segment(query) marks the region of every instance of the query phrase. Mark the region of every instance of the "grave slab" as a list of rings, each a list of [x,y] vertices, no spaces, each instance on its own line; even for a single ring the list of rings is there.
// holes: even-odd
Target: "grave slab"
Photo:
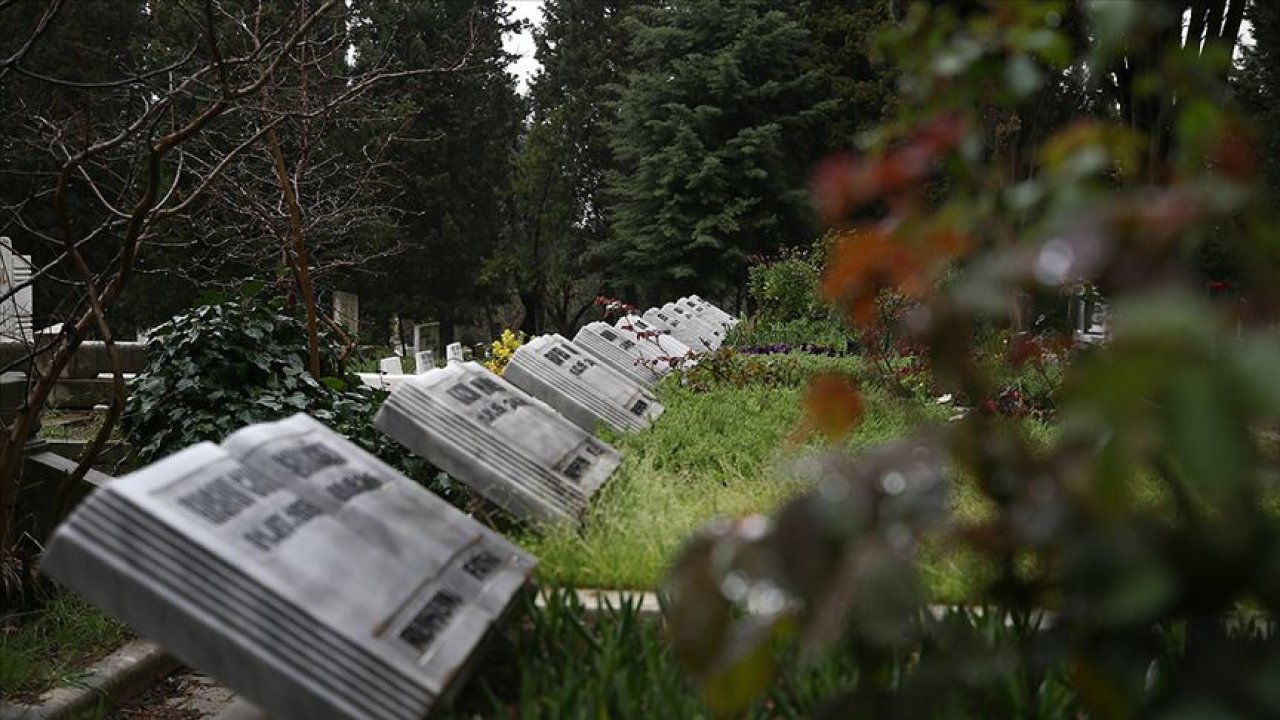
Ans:
[[[43,571],[156,641],[186,665],[205,671],[273,717],[406,720],[425,717],[461,678],[486,636],[501,621],[533,573],[534,558],[313,419],[298,414],[285,420],[246,427],[219,445],[203,442],[104,486],[80,504],[50,540],[42,562]]]
[[[554,410],[477,363],[455,363],[411,377],[394,389],[373,420],[382,432],[518,518],[535,523],[576,522],[586,503],[619,465],[621,453],[560,415]]]
[[[579,330],[573,340],[574,344],[584,348],[625,375],[647,387],[652,387],[671,369],[671,365],[659,359],[664,356],[655,345],[640,340],[603,322],[591,322]]]
[[[668,369],[683,363],[693,362],[697,354],[694,350],[665,331],[649,323],[637,315],[628,315],[615,322],[615,328],[640,343],[644,343],[651,351],[655,349]]]
[[[698,329],[684,322],[683,319],[664,312],[661,308],[650,308],[643,313],[642,319],[648,323],[668,333],[691,349],[696,353],[702,353],[711,350],[709,344],[700,335]]]
[[[663,407],[645,387],[604,363],[597,361],[593,355],[559,335],[551,334],[534,338],[516,350],[504,371],[504,377],[517,387],[548,404],[583,429],[592,432],[602,422],[620,433],[645,429],[663,412]]]
[[[458,342],[449,344],[446,348],[446,362],[449,364],[466,362],[463,345]]]

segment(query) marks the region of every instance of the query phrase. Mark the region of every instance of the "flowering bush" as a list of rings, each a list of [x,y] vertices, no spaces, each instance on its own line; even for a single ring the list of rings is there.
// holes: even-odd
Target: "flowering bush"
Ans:
[[[526,338],[523,332],[517,333],[509,329],[504,329],[500,337],[492,342],[490,357],[483,362],[484,366],[494,373],[501,375],[516,350],[524,344]]]

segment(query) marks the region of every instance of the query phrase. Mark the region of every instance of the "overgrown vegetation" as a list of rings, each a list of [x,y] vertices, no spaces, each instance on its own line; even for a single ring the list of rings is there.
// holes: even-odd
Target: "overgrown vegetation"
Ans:
[[[26,613],[8,616],[0,615],[0,691],[0,700],[15,701],[30,701],[51,687],[72,683],[85,668],[111,651],[128,636],[123,625],[99,612],[77,596],[63,593],[55,593],[44,599],[38,608]]]
[[[1225,83],[1245,2],[994,3],[987,6],[917,4],[880,45],[900,75],[895,117],[867,137],[862,155],[831,158],[814,176],[819,212],[842,235],[824,273],[823,290],[858,330],[877,326],[887,291],[906,302],[890,323],[933,387],[977,403],[979,409],[942,428],[917,427],[892,443],[857,453],[815,455],[823,481],[770,515],[711,525],[687,544],[664,585],[672,640],[715,711],[736,715],[753,706],[778,676],[777,643],[794,641],[811,657],[853,653],[860,675],[826,707],[832,717],[1270,717],[1280,713],[1274,680],[1280,649],[1273,632],[1237,631],[1241,607],[1252,607],[1270,624],[1280,613],[1280,527],[1274,512],[1274,442],[1265,437],[1280,421],[1273,369],[1280,364],[1274,206],[1260,201],[1256,135],[1232,108]],[[928,538],[940,535],[990,570],[973,576],[973,598],[1007,619],[1018,636],[1006,654],[947,635],[931,651]],[[1074,361],[1048,348],[1022,348],[1035,299],[1058,303],[1070,289],[1091,283],[1111,300],[1112,330],[1108,344]],[[810,420],[836,436],[870,419],[869,401],[849,382],[825,376],[806,397]],[[1233,303],[1205,291],[1203,249],[1239,273]],[[1037,423],[1017,420],[1024,389],[1047,399],[1060,426],[1048,435],[1029,432]],[[1059,366],[1034,368],[1048,392],[1030,386],[1029,374],[1010,389],[1009,362],[1030,353]],[[986,512],[969,516],[953,512],[954,477],[967,477]],[[1000,701],[1012,682],[1021,691],[1014,709]],[[1065,97],[1082,101],[1061,114],[1049,113]],[[1052,611],[1052,628],[1038,632],[1034,619]],[[983,330],[1010,327],[1004,339]],[[1151,486],[1163,503],[1143,500]],[[1042,695],[1052,677],[1062,684]]]
[[[684,538],[704,522],[716,516],[739,517],[771,510],[812,485],[803,468],[794,466],[799,451],[821,440],[803,428],[803,401],[807,379],[818,373],[836,371],[858,374],[864,369],[859,358],[834,358],[801,354],[755,357],[727,354],[718,359],[704,358],[704,363],[722,366],[713,372],[699,364],[684,379],[672,378],[659,385],[659,398],[667,408],[661,421],[643,432],[610,438],[624,454],[621,467],[588,506],[581,528],[559,527],[543,534],[527,533],[519,542],[540,558],[540,576],[546,583],[653,590]],[[851,448],[865,447],[915,429],[922,423],[945,421],[951,408],[903,400],[870,385],[866,390],[866,420],[847,441]],[[955,599],[965,584],[947,571],[937,579],[938,590]]]
[[[374,429],[371,419],[385,393],[364,387],[357,378],[343,371],[339,347],[325,335],[321,335],[322,362],[327,374],[317,380],[307,370],[306,330],[302,320],[287,313],[279,301],[222,300],[203,305],[156,328],[148,345],[148,368],[133,381],[122,425],[139,458],[146,462],[202,441],[218,442],[248,424],[278,419],[303,411],[310,414],[408,475],[447,495],[454,494],[450,487],[437,484],[431,467]]]

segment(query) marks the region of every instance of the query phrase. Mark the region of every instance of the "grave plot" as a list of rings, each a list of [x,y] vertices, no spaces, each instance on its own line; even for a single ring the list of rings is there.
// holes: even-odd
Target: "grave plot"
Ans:
[[[574,344],[585,349],[626,376],[647,387],[653,387],[671,368],[670,364],[665,362],[660,348],[651,343],[644,342],[631,334],[614,328],[603,322],[593,322],[580,329],[573,339]]]
[[[655,349],[665,361],[659,365],[659,372],[665,373],[680,363],[692,359],[696,354],[694,350],[674,337],[667,331],[649,323],[637,315],[627,315],[617,321],[614,327],[638,342],[646,344],[650,349]]]
[[[651,325],[668,333],[698,354],[712,349],[711,345],[700,334],[699,329],[684,322],[683,318],[677,317],[658,308],[650,308],[643,313],[642,319]]]
[[[394,389],[373,420],[378,429],[517,517],[534,523],[575,522],[589,499],[616,469],[622,457],[616,450],[476,362],[457,363],[410,378]]]
[[[272,716],[401,720],[424,717],[460,678],[482,640],[507,611],[532,574],[534,558],[308,416],[298,415],[278,422],[252,426],[232,435],[220,446],[204,442],[100,488],[51,536],[42,570],[157,641],[186,664],[204,670]]]
[[[518,348],[504,371],[504,377],[516,386],[545,402],[584,430],[593,431],[600,422],[620,432],[645,429],[664,409],[647,389],[559,335],[542,335]]]

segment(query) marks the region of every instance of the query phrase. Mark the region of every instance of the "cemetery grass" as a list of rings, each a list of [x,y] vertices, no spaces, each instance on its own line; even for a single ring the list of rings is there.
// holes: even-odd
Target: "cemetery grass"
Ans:
[[[98,611],[76,595],[54,591],[37,609],[0,618],[0,700],[11,702],[32,702],[47,690],[58,686],[74,684],[88,667],[114,650],[130,636],[125,626]]]
[[[836,370],[860,375],[864,364],[856,357],[833,358],[794,354],[772,358],[792,358],[800,369],[791,382],[776,384],[719,385],[698,393],[672,379],[657,390],[667,410],[654,426],[640,433],[608,437],[624,454],[623,464],[588,506],[581,529],[565,526],[522,533],[518,541],[540,559],[540,580],[553,585],[654,590],[683,541],[715,516],[739,517],[770,511],[810,486],[793,472],[794,459],[822,441],[814,434],[796,437],[803,419],[804,378],[817,371]],[[855,450],[909,435],[926,425],[944,422],[954,409],[896,397],[869,383],[863,383],[865,413],[846,443]],[[925,547],[926,581],[935,600],[961,603],[969,594],[979,570],[970,559],[935,547]],[[963,517],[980,517],[987,512],[972,487],[961,481],[954,483],[953,510]],[[1033,432],[1048,433],[1038,423]]]

